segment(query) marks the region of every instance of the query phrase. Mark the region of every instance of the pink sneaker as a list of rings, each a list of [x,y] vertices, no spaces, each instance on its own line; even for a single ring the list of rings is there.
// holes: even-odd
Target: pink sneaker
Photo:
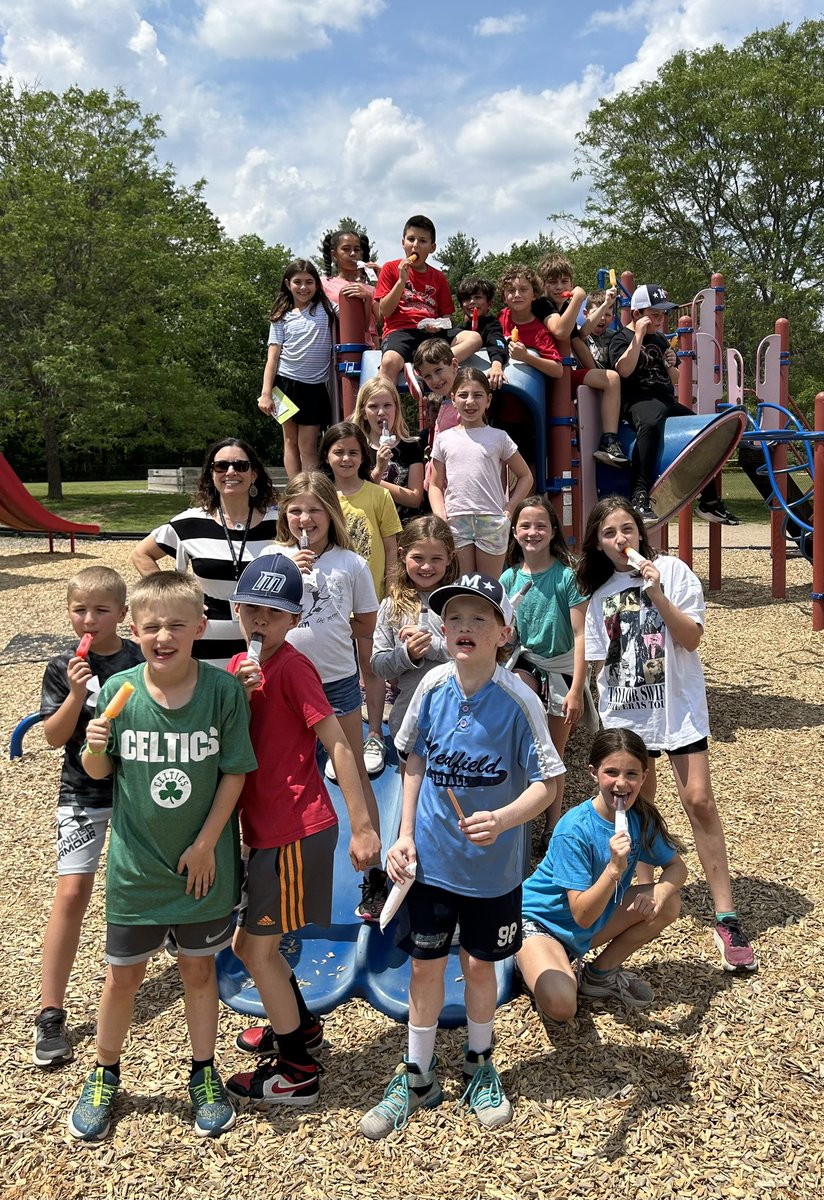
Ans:
[[[721,955],[724,971],[757,971],[758,961],[748,939],[736,917],[725,917],[716,923],[714,933],[714,941]]]

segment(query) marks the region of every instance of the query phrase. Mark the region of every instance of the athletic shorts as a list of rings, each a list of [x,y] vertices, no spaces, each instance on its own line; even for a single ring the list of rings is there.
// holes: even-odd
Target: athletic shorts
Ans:
[[[310,923],[328,927],[331,923],[333,866],[339,827],[336,825],[281,847],[262,849],[251,848],[237,922],[249,935],[272,936],[295,931]]]
[[[664,752],[670,757],[674,757],[703,752],[708,751],[708,739],[705,737],[694,742],[678,748],[664,751],[659,749],[653,750],[649,750],[648,754],[650,758],[659,758]]]
[[[57,875],[94,874],[97,870],[106,839],[106,833],[112,812],[111,808],[91,809],[80,811],[70,805],[60,805],[57,810],[56,831]]]
[[[331,401],[326,383],[307,383],[278,374],[275,380],[275,386],[281,389],[298,407],[298,411],[291,419],[296,425],[315,426],[325,429],[331,424]]]
[[[466,897],[436,886],[415,881],[410,889],[400,911],[396,944],[413,958],[430,960],[445,957],[448,953],[456,928],[459,924],[459,944],[470,956],[483,961],[497,961],[512,956],[521,947],[521,915],[522,889],[520,885],[507,894],[496,897]]]
[[[563,717],[563,705],[572,683],[572,676],[555,673],[551,674],[523,656],[519,656],[513,669],[530,675],[535,681],[538,687],[538,694],[549,716]],[[558,687],[559,681],[563,681],[564,687]]]
[[[577,957],[574,951],[560,940],[555,933],[550,930],[538,920],[534,918],[522,918],[522,943],[530,938],[536,936],[543,936],[551,938],[559,944],[565,952],[570,963],[574,963]]]
[[[322,684],[326,698],[336,717],[344,716],[361,707],[361,695],[358,670],[355,670],[351,676],[341,679]]]
[[[473,544],[482,552],[492,555],[501,555],[506,553],[509,539],[510,519],[504,515],[478,515],[468,514],[449,518],[448,522],[457,549]]]
[[[146,961],[161,950],[170,930],[174,933],[179,953],[193,957],[210,957],[230,945],[233,937],[234,925],[233,912],[228,915],[205,922],[167,925],[123,925],[108,923],[106,938],[106,960],[109,964],[125,966]]]
[[[447,341],[450,345],[461,330],[456,327],[434,331],[429,331],[417,329],[406,329],[393,331],[385,336],[381,342],[381,352],[394,351],[400,355],[405,362],[412,362],[416,351],[422,343],[433,338],[437,338]]]

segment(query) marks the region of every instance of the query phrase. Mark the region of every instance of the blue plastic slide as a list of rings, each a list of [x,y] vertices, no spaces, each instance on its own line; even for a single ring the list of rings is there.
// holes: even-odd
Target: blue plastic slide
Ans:
[[[310,925],[283,939],[281,950],[292,966],[310,1010],[323,1015],[354,995],[366,999],[378,1010],[400,1022],[408,1021],[409,964],[407,955],[394,947],[396,922],[392,922],[384,932],[354,915],[360,897],[361,876],[353,871],[348,855],[350,828],[345,802],[337,785],[326,782],[341,824],[335,858],[332,923],[328,929]],[[266,1017],[257,990],[237,957],[228,949],[216,957],[220,998],[235,1011],[258,1018]],[[381,817],[383,846],[388,849],[398,832],[401,810],[401,783],[394,746],[384,726],[388,757],[383,772],[372,781]],[[439,1025],[450,1028],[465,1024],[464,990],[458,948],[451,947],[446,969],[446,997]],[[498,1004],[506,1002],[511,996],[513,959],[497,965]]]

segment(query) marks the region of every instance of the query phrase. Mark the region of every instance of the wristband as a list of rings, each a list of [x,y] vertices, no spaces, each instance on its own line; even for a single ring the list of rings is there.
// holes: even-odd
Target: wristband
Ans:
[[[609,878],[616,884],[620,882],[621,876],[620,870],[617,875],[613,874],[610,868],[611,864],[608,863],[606,868]]]
[[[92,756],[104,756],[107,752],[107,747],[105,747],[101,750],[96,750],[90,747],[87,742],[82,746],[82,751],[88,752]]]

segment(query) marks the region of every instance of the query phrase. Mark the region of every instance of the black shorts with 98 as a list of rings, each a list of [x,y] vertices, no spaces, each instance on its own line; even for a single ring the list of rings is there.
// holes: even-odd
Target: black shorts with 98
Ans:
[[[498,897],[472,897],[460,895],[439,887],[415,881],[400,911],[396,945],[415,959],[439,959],[448,954],[455,928],[459,925],[459,945],[471,956],[482,961],[499,961],[516,953],[521,948],[521,917],[522,889],[520,885],[510,892]]]

